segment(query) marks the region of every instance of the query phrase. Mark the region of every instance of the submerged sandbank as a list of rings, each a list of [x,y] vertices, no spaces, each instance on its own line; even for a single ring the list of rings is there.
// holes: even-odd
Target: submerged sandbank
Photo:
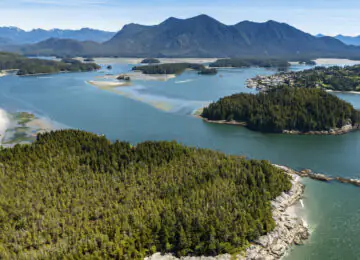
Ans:
[[[97,81],[91,80],[86,82],[96,87],[103,88],[114,87],[129,86],[132,84],[129,82],[124,82],[104,81]]]
[[[39,117],[31,113],[26,112],[22,112],[10,113],[4,112],[6,113],[7,123],[2,135],[0,137],[0,145],[4,147],[11,147],[17,144],[28,144],[34,142],[36,139],[37,134],[51,131],[60,129],[62,128],[58,126],[53,122],[47,118]]]

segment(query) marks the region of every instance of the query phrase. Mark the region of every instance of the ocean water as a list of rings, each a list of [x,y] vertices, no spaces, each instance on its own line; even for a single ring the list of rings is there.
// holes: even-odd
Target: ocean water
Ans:
[[[240,92],[256,92],[245,87],[246,79],[261,74],[272,74],[277,71],[257,68],[248,69],[222,69],[217,76],[199,76],[194,72],[188,71],[177,77],[164,82],[154,81],[135,81],[132,87],[118,89],[119,93],[108,92],[95,87],[85,82],[105,74],[97,72],[63,74],[35,77],[26,77],[8,76],[0,78],[0,107],[10,111],[30,111],[50,119],[66,127],[80,129],[106,135],[111,140],[121,139],[135,143],[147,140],[175,140],[187,145],[213,149],[236,155],[244,155],[250,158],[270,160],[275,163],[298,169],[308,168],[327,175],[360,178],[360,131],[341,136],[297,136],[257,133],[242,127],[208,124],[190,115],[193,111],[224,96]],[[305,217],[311,228],[312,235],[309,241],[303,246],[294,247],[285,259],[360,259],[360,189],[349,185],[334,183],[322,183],[305,179],[306,189],[304,201]],[[348,94],[335,94],[352,103],[355,107],[360,108],[360,95]],[[117,73],[130,71],[132,65],[124,64],[114,64],[112,70],[105,73]],[[299,66],[291,69],[300,70],[307,67]]]

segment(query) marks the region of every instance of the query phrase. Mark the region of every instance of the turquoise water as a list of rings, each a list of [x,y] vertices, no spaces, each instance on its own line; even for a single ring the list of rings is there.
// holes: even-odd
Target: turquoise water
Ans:
[[[251,69],[225,69],[220,71],[221,76],[200,76],[193,72],[186,72],[180,76],[167,82],[149,81],[137,81],[133,87],[121,89],[127,96],[100,90],[86,83],[87,80],[96,80],[96,76],[104,75],[97,72],[65,74],[37,77],[23,77],[9,76],[0,78],[0,106],[10,111],[30,111],[49,118],[68,127],[85,130],[105,135],[112,140],[119,139],[135,143],[147,140],[176,140],[188,145],[214,149],[233,154],[242,155],[252,158],[270,160],[275,163],[289,166],[297,169],[310,168],[315,171],[334,176],[343,176],[360,178],[360,131],[342,136],[294,136],[256,133],[242,127],[208,124],[190,115],[193,111],[210,102],[224,96],[239,92],[255,92],[245,87],[245,80],[258,74],[271,74],[276,71],[253,68]],[[360,189],[349,185],[331,183],[329,184],[306,180],[306,196],[304,200],[306,211],[306,218],[313,231],[311,238],[307,244],[293,249],[287,259],[360,259],[360,193]],[[339,94],[340,97],[360,108],[360,95]],[[126,64],[115,64],[111,73],[127,72],[131,66]],[[168,112],[153,107],[158,102],[166,104]],[[305,67],[295,67],[296,71]]]

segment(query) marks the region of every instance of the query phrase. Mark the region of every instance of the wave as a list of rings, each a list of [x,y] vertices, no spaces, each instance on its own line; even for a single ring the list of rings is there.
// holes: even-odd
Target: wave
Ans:
[[[192,79],[186,79],[188,80],[176,81],[175,80],[175,84],[181,84],[191,82],[195,80]]]

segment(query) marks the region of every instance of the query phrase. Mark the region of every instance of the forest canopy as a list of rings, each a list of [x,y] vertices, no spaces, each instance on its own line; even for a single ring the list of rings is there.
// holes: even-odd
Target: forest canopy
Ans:
[[[286,130],[293,130],[302,132],[317,131],[328,131],[332,129],[340,128],[350,123],[354,125],[360,122],[360,112],[354,109],[352,105],[320,89],[292,88],[283,86],[278,88],[269,90],[265,93],[251,94],[247,94],[243,93],[225,97],[216,102],[209,105],[202,113],[202,117],[214,121],[220,120],[245,122],[248,128],[259,131],[280,133]]]
[[[253,58],[249,59],[239,58],[227,58],[225,59],[219,59],[213,63],[212,63],[208,66],[213,67],[230,67],[237,68],[250,67],[257,66],[255,67],[274,68],[286,68],[290,66],[290,64],[287,60],[277,59],[259,59]]]
[[[269,162],[252,160],[208,150],[187,147],[174,142],[146,142],[133,146],[128,143],[117,141],[112,143],[104,137],[77,130],[64,130],[39,135],[37,141],[31,145],[20,145],[0,151],[0,259],[108,259],[141,259],[156,252],[171,252],[178,256],[189,255],[213,255],[238,252],[259,236],[272,230],[275,225],[272,215],[270,201],[291,188],[290,177],[281,170],[272,166]]]
[[[160,60],[155,58],[146,58],[142,60],[141,63],[144,64],[159,64],[160,62]]]
[[[51,60],[47,60],[31,58],[31,59],[14,53],[0,52],[0,70],[7,70],[16,69],[18,70],[17,74],[22,76],[26,75],[41,74],[46,74],[62,72],[78,72],[91,71],[96,70],[100,68],[97,64],[93,63],[83,63],[77,60],[73,59],[64,59],[60,62]]]
[[[199,72],[199,74],[208,75],[213,75],[217,73],[217,69],[209,69],[205,67],[205,66],[201,64],[189,63],[167,63],[165,64],[138,66],[133,67],[133,70],[141,71],[142,73],[147,74],[179,74],[183,73],[186,69],[190,69],[195,70]]]

